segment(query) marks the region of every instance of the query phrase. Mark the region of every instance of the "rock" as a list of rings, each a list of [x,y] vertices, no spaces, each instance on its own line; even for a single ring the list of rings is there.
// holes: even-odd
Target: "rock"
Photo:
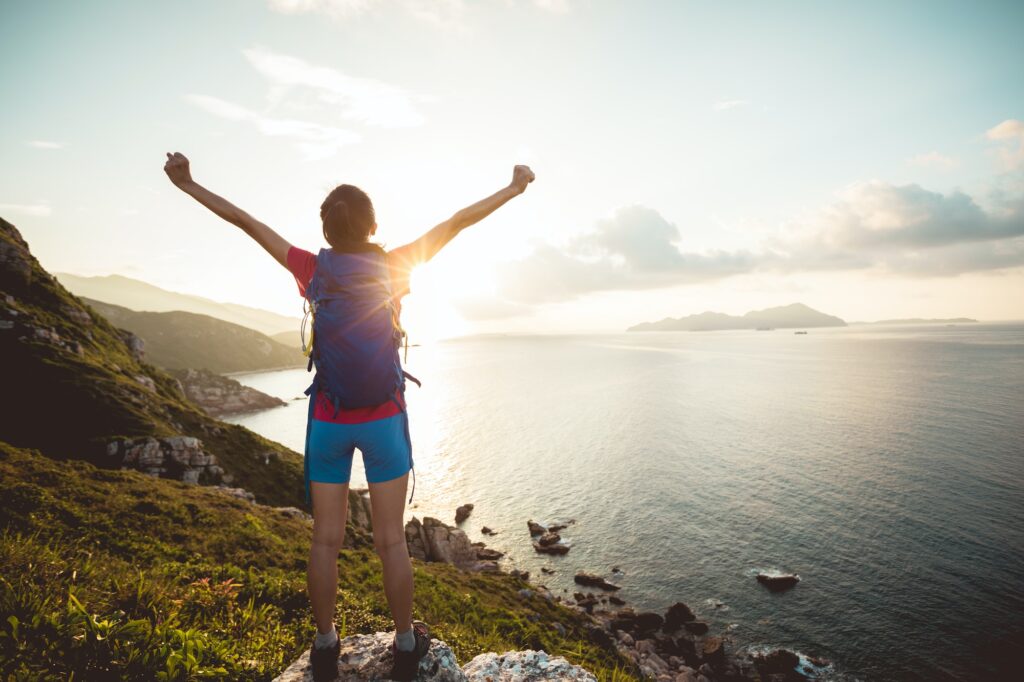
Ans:
[[[184,394],[211,416],[221,416],[229,414],[237,414],[261,410],[286,405],[286,402],[240,383],[229,377],[222,376],[205,369],[171,369],[167,372],[176,379],[183,388]]]
[[[597,682],[596,677],[581,667],[573,665],[562,656],[550,657],[543,651],[528,650],[496,654],[492,652],[478,655],[463,667],[464,674],[469,682],[521,682],[539,680],[559,680],[569,682]]]
[[[725,663],[725,651],[723,639],[719,636],[710,636],[705,638],[701,645],[701,660],[706,663],[715,666]]]
[[[635,641],[635,647],[638,652],[652,654],[657,652],[657,643],[652,639],[640,639]]]
[[[467,503],[457,507],[455,514],[455,523],[458,524],[467,519],[474,506],[475,505]]]
[[[608,601],[612,604],[620,606],[626,604],[625,600],[621,599],[613,594],[608,596]]]
[[[635,642],[634,638],[626,631],[618,630],[617,633],[617,637],[621,643],[627,646],[634,646]]]
[[[698,635],[702,635],[708,632],[709,628],[708,624],[703,621],[698,621],[689,621],[684,624],[685,629],[689,632]]]
[[[348,682],[378,680],[387,680],[393,660],[390,647],[394,637],[393,632],[379,632],[374,634],[354,635],[342,639],[338,664],[338,682]],[[469,679],[459,666],[454,654],[445,642],[432,638],[428,652],[420,662],[416,681],[421,682],[465,682]],[[273,682],[312,682],[312,672],[309,662],[309,648],[279,676]]]
[[[554,574],[556,571],[553,569],[543,566],[540,569],[542,573],[547,574]]]
[[[664,629],[667,631],[672,631],[682,626],[685,622],[695,620],[695,616],[690,608],[684,602],[676,602],[666,611]]]
[[[546,532],[537,539],[537,542],[543,546],[549,546],[558,542],[562,539],[557,533],[550,532]]]
[[[484,547],[476,547],[476,555],[478,559],[489,560],[495,560],[500,558],[505,555],[500,551]]]
[[[223,481],[224,471],[213,455],[204,451],[202,441],[193,437],[176,436],[159,438],[149,437],[126,439],[118,439],[107,443],[102,447],[111,463],[125,469],[135,469],[155,476],[179,480],[190,483],[198,483],[204,475],[208,481],[217,482]]]
[[[799,663],[799,656],[793,652],[783,649],[778,649],[765,654],[754,654],[753,660],[760,675],[764,677],[775,674],[787,674],[793,672]]]
[[[143,361],[145,356],[145,345],[143,340],[136,335],[124,329],[116,328],[118,334],[127,347],[130,354],[137,362]]]
[[[255,498],[254,494],[240,487],[230,487],[223,485],[215,486],[214,489],[230,496],[242,499],[251,503],[255,504]]]
[[[463,530],[449,526],[434,517],[425,517],[423,521],[423,528],[426,534],[428,549],[428,560],[449,563],[461,568],[474,566],[477,560],[475,548],[471,544],[466,534]]]
[[[690,668],[684,666],[679,669],[674,682],[697,682],[697,676],[696,671]]]
[[[552,624],[553,629],[554,629],[558,632],[560,636],[565,637],[567,634],[567,630],[563,624],[557,621]]]
[[[532,543],[535,550],[540,553],[554,554],[559,555],[568,553],[570,546],[559,542],[545,546],[536,541]]]
[[[481,533],[487,535],[495,535],[496,531],[484,525],[481,529]]]
[[[664,620],[660,614],[653,612],[642,612],[637,614],[635,622],[638,631],[643,632],[652,631],[662,627]]]
[[[530,588],[524,588],[517,591],[517,593],[521,598],[528,599],[532,597],[534,593]]]
[[[620,586],[610,583],[600,576],[596,574],[585,571],[578,571],[574,577],[574,581],[580,584],[593,586],[608,590],[619,590]]]
[[[800,580],[800,576],[793,574],[782,574],[778,575],[762,573],[758,573],[755,579],[771,591],[776,592],[784,591],[789,589],[796,585]]]
[[[544,534],[547,530],[539,524],[538,524],[531,520],[528,520],[527,522],[529,530],[531,536]]]
[[[509,575],[519,578],[524,581],[528,581],[530,576],[530,572],[513,568],[509,571]]]
[[[309,514],[295,507],[275,507],[275,511],[289,517],[308,521],[312,521],[312,516]]]
[[[355,527],[372,533],[372,510],[368,488],[350,488],[348,498],[348,521]]]

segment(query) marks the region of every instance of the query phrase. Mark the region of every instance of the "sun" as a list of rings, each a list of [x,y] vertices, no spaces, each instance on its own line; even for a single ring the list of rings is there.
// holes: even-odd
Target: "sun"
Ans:
[[[421,266],[413,269],[410,275],[410,293],[402,301],[401,323],[407,334],[409,344],[426,343],[464,335],[470,332],[469,324],[457,311],[453,303],[454,298],[460,293],[460,281],[448,270]]]

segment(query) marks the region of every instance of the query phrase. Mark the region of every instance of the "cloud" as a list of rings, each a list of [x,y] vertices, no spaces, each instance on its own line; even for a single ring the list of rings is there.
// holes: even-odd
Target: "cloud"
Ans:
[[[733,100],[727,100],[719,101],[714,104],[714,109],[717,111],[723,111],[745,106],[749,105],[749,101],[741,99],[735,99]]]
[[[41,140],[30,140],[25,143],[32,147],[42,149],[62,149],[64,145],[57,142]]]
[[[1006,170],[1013,170],[1024,166],[1024,121],[1013,119],[1007,119],[986,132],[986,137],[990,140],[1007,143],[1000,151],[1001,160]]]
[[[197,94],[186,94],[185,99],[211,114],[230,120],[250,123],[261,133],[268,136],[279,136],[298,140],[295,145],[307,159],[314,160],[330,157],[337,153],[341,147],[359,142],[361,138],[356,132],[301,120],[268,117],[240,106],[212,96]]]
[[[459,307],[465,317],[479,319],[523,314],[532,305],[570,300],[600,291],[656,289],[758,272],[812,272],[874,269],[902,276],[938,277],[1024,266],[1024,196],[1005,200],[986,210],[964,192],[937,193],[914,184],[897,186],[875,181],[855,184],[839,194],[837,200],[791,227],[788,235],[767,240],[754,250],[690,252],[680,247],[681,231],[653,208],[635,205],[619,208],[612,216],[597,221],[592,229],[559,246],[543,244],[522,260],[497,265],[497,301],[479,301]]]
[[[20,214],[30,216],[39,217],[43,217],[51,215],[52,209],[48,204],[9,204],[5,203],[0,205],[0,212]]]
[[[539,8],[553,13],[564,14],[568,13],[570,10],[570,0],[533,0],[533,4]]]
[[[329,67],[311,64],[297,57],[274,52],[263,48],[244,49],[242,53],[253,67],[272,83],[271,99],[277,103],[290,98],[292,89],[298,89],[312,95],[314,99],[328,106],[329,110],[341,118],[372,126],[391,128],[420,126],[426,121],[413,104],[415,96],[399,87],[376,80],[351,76]]]
[[[357,15],[367,11],[373,6],[377,4],[378,0],[269,0],[268,3],[271,9],[278,12],[288,14],[298,14],[312,12],[325,14],[337,18],[342,19]]]
[[[452,29],[463,32],[469,29],[463,20],[466,10],[466,0],[275,0],[268,0],[268,6],[275,11],[288,14],[316,13],[325,15],[337,21],[343,21],[355,18],[385,6],[397,7],[402,11],[417,19],[444,29]]]
[[[943,170],[949,170],[957,166],[958,162],[953,158],[943,155],[936,151],[932,151],[927,153],[917,155],[907,160],[908,164],[921,167],[928,167],[937,168]]]

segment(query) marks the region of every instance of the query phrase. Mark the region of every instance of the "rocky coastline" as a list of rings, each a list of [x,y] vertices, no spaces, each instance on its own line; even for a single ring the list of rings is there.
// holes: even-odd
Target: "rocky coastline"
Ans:
[[[464,571],[497,571],[522,580],[523,586],[517,593],[522,600],[543,599],[563,605],[588,619],[587,630],[591,640],[606,650],[618,652],[636,678],[658,682],[703,682],[748,681],[794,682],[816,678],[818,673],[829,665],[827,661],[803,658],[794,652],[783,649],[756,651],[731,651],[731,636],[717,633],[686,604],[678,600],[661,612],[637,609],[615,594],[621,587],[595,572],[576,569],[573,582],[591,590],[574,592],[571,598],[554,594],[543,582],[530,582],[530,572],[512,568],[504,569],[497,563],[503,554],[482,542],[472,542],[463,529],[428,515],[421,520],[414,515],[406,522],[405,531],[410,556],[420,561],[449,563]],[[567,677],[546,677],[556,659],[538,658],[544,651],[490,653],[486,666],[476,659],[460,669],[452,656],[450,664],[422,666],[418,680],[454,680],[595,679],[585,670],[565,663]],[[372,534],[369,491],[361,488],[349,490],[349,530],[359,534]],[[524,534],[523,545],[576,521],[547,526],[528,520]],[[304,666],[301,657],[279,679],[283,682],[304,679]],[[373,659],[353,652],[345,679],[377,679],[352,667],[352,660]],[[462,522],[468,517],[473,505],[461,505],[455,516]],[[433,640],[431,652],[436,647],[442,659],[447,648],[443,641]],[[516,674],[502,672],[500,661],[508,660]],[[478,669],[492,669],[490,675],[479,676],[471,674]],[[494,535],[501,531],[484,526],[481,534]],[[348,642],[357,653],[365,641]],[[563,624],[554,621],[550,626],[564,634]],[[624,575],[617,565],[611,574]]]
[[[205,369],[171,369],[166,371],[177,380],[186,396],[210,415],[216,417],[262,410],[287,405],[285,401],[244,385],[229,377],[220,375]]]

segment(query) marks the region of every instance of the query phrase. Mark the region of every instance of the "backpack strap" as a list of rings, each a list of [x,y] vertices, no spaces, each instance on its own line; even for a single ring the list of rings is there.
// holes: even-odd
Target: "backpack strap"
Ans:
[[[317,383],[315,379],[304,392],[309,397],[309,406],[307,418],[307,422],[304,457],[304,474],[305,500],[307,507],[312,507],[309,464],[310,457],[309,438],[317,395]]]

